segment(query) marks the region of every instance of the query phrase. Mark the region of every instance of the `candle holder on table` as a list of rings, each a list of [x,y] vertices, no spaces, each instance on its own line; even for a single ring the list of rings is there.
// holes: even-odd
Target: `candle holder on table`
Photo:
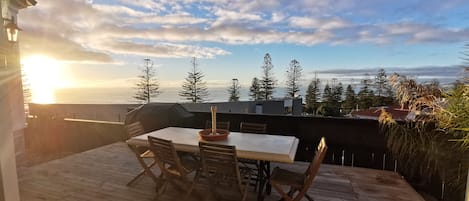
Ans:
[[[215,106],[211,106],[212,127],[213,128],[207,129],[205,129],[201,131],[199,131],[199,135],[203,140],[210,141],[218,141],[227,139],[227,138],[229,134],[229,130],[223,129],[217,129],[216,126],[216,117],[217,107]]]

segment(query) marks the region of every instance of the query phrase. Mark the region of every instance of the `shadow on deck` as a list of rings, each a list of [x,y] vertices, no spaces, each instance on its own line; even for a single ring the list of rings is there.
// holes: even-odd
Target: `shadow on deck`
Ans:
[[[28,168],[21,168],[19,172],[21,200],[30,201],[40,200],[75,201],[91,200],[136,201],[153,200],[156,194],[155,185],[146,175],[130,186],[126,186],[127,182],[135,176],[141,169],[133,155],[125,143],[119,142]],[[397,173],[370,169],[344,167],[332,165],[323,165],[310,190],[309,194],[313,196],[316,201],[359,201],[363,200],[386,201],[424,201],[404,179],[402,179]],[[157,200],[180,200],[183,194],[179,188],[168,188],[165,194]],[[190,200],[202,200],[207,195],[208,190],[206,185],[198,185]],[[272,167],[283,166],[295,171],[304,171],[308,164],[300,161],[293,164],[272,164]],[[271,195],[264,196],[266,201],[280,200],[280,197],[274,190]],[[247,200],[256,200],[256,194],[252,188]],[[225,195],[231,199],[237,199],[234,195]]]

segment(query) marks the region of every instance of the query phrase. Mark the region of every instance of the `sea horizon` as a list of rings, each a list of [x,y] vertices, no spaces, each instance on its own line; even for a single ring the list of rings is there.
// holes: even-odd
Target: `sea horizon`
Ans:
[[[56,89],[54,95],[55,100],[52,104],[56,103],[57,104],[137,104],[142,102],[132,97],[136,94],[136,90],[132,88],[112,87],[102,87],[100,88],[68,88]],[[159,94],[151,99],[151,102],[168,102],[175,103],[190,102],[179,95],[181,88],[179,87],[169,87],[167,88],[161,88]],[[218,87],[208,88],[209,94],[204,102],[227,102],[229,97],[228,88]],[[249,101],[248,89],[244,88],[241,88],[240,93],[240,101]],[[274,97],[279,98],[285,97],[284,88],[277,88],[274,93]]]

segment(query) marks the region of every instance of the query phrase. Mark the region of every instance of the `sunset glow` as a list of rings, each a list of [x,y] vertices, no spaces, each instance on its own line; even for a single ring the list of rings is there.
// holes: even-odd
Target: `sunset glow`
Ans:
[[[65,82],[63,68],[60,62],[49,57],[41,55],[36,55],[23,59],[22,62],[23,68],[27,82],[27,87],[29,87],[31,91],[32,99],[32,103],[43,103],[41,104],[55,103],[55,90],[64,86]]]

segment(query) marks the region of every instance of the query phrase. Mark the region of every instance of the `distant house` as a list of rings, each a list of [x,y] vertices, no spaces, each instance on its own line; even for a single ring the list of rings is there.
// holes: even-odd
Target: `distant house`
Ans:
[[[346,116],[353,118],[365,119],[369,119],[378,120],[381,113],[382,108],[383,109],[387,112],[392,115],[393,119],[398,120],[407,120],[412,118],[412,113],[410,113],[408,109],[403,109],[399,106],[385,106],[381,107],[377,107],[364,110],[353,111],[348,115]]]

